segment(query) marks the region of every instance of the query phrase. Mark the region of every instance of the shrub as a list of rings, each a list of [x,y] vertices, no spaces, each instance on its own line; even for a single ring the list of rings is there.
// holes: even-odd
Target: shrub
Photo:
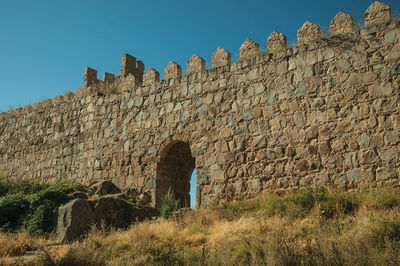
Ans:
[[[28,232],[33,233],[51,232],[56,225],[55,223],[58,207],[68,202],[70,199],[64,191],[58,191],[57,188],[50,187],[35,194],[34,194],[30,202],[29,211],[25,220],[24,227]]]
[[[0,198],[0,229],[6,231],[16,231],[20,229],[23,223],[23,218],[29,207],[29,202],[26,197],[26,196],[21,193],[11,194]]]
[[[46,184],[32,183],[34,182],[19,180],[11,180],[4,178],[0,178],[0,229],[4,231],[15,232],[23,229],[31,233],[47,233],[52,231],[55,227],[57,210],[60,205],[67,203],[70,199],[67,194],[77,189],[66,183]]]
[[[17,193],[30,194],[37,192],[45,188],[46,187],[50,186],[50,184],[43,184],[37,183],[27,180],[17,179],[13,179],[5,177],[1,175],[0,176],[0,197],[4,196],[8,194],[13,194]]]
[[[4,176],[1,173],[0,175],[0,197],[4,196],[6,193],[8,189],[8,186]]]
[[[180,200],[175,199],[175,194],[172,188],[171,187],[167,190],[169,191],[163,196],[161,200],[160,215],[163,218],[169,218],[171,214],[175,211],[179,209],[180,204]]]

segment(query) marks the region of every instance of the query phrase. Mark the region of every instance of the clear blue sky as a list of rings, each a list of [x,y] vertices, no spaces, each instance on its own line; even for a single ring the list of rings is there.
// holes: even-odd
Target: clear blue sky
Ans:
[[[270,33],[276,30],[286,35],[289,43],[296,43],[296,32],[306,20],[327,28],[331,19],[340,11],[353,15],[357,19],[362,19],[365,11],[373,1],[359,0],[315,1],[287,1],[249,0],[243,1],[229,0],[175,1],[81,0],[58,1],[52,0],[8,0],[0,0],[0,111],[6,111],[11,107],[24,106],[47,98],[51,98],[82,86],[84,68],[88,66],[98,70],[98,77],[102,78],[103,72],[119,73],[121,54],[128,53],[143,61],[146,67],[153,67],[163,75],[164,68],[170,60],[176,61],[185,70],[188,59],[195,53],[204,58],[210,67],[212,53],[220,46],[231,52],[233,59],[237,58],[240,45],[248,37],[259,43],[263,48]],[[392,6],[392,12],[397,16],[400,9],[400,0],[387,0],[383,2]]]
[[[75,89],[83,84],[83,72],[85,67],[89,66],[98,70],[100,79],[104,71],[118,74],[120,67],[121,54],[129,53],[143,61],[146,67],[153,67],[161,73],[170,60],[175,61],[185,69],[187,60],[195,53],[204,58],[209,66],[212,54],[219,45],[231,52],[233,58],[237,58],[239,48],[247,36],[264,46],[267,38],[274,29],[286,34],[289,43],[296,42],[296,30],[307,20],[327,28],[330,21],[340,10],[362,19],[364,12],[373,1],[358,0],[322,1],[292,1],[282,0],[278,1],[256,0],[238,1],[232,0],[172,1],[136,1],[74,0],[64,1],[0,0],[0,112],[56,96]],[[387,0],[386,3],[392,6],[392,11],[397,14],[400,9],[400,0]]]

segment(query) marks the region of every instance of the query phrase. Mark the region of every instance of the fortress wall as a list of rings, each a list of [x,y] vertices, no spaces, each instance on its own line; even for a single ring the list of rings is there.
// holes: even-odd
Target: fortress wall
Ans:
[[[203,206],[216,202],[254,196],[263,191],[285,192],[316,185],[356,188],[362,186],[398,186],[400,174],[399,146],[400,134],[400,24],[398,20],[391,20],[386,6],[376,2],[366,12],[366,28],[355,32],[347,15],[340,13],[332,20],[329,39],[322,36],[317,25],[306,22],[298,32],[299,46],[286,49],[286,37],[276,32],[272,33],[267,44],[270,53],[260,55],[259,45],[248,39],[240,48],[240,60],[230,65],[230,54],[219,47],[213,56],[212,69],[207,70],[203,59],[194,55],[188,62],[188,73],[182,77],[180,66],[171,61],[165,69],[165,80],[159,81],[159,74],[151,68],[143,74],[144,66],[127,55],[123,56],[121,73],[116,77],[110,74],[99,82],[91,70],[85,71],[85,86],[70,94],[0,115],[0,172],[7,175],[44,181],[65,178],[89,184],[101,179],[108,179],[123,187],[129,187],[151,196],[153,204],[158,205],[160,197],[171,185],[177,192],[188,193],[188,176],[195,165],[197,172],[197,204]],[[188,201],[187,195],[182,195],[182,201]],[[136,67],[126,66],[131,60]]]

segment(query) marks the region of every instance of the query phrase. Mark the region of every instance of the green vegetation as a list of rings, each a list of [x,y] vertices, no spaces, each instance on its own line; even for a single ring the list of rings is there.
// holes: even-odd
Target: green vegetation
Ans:
[[[49,233],[55,228],[56,217],[56,213],[59,206],[66,203],[72,199],[67,195],[77,189],[69,184],[60,182],[53,184],[41,184],[23,180],[16,180],[8,179],[4,177],[0,177],[0,230],[6,232],[26,231],[32,234]]]
[[[163,196],[161,200],[160,215],[163,218],[169,218],[173,212],[179,209],[180,204],[180,200],[175,199],[175,194],[172,188],[171,187],[167,190],[169,191]]]

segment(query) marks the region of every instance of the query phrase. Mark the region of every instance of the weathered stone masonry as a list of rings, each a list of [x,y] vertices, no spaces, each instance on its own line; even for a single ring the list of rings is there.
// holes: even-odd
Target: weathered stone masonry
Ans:
[[[192,170],[197,168],[197,205],[202,206],[215,202],[252,196],[263,191],[287,191],[315,185],[327,185],[348,188],[363,186],[399,186],[400,86],[400,21],[391,19],[390,6],[375,2],[365,13],[365,29],[355,30],[350,16],[340,13],[331,21],[330,37],[323,37],[317,25],[307,22],[298,31],[299,46],[286,49],[286,37],[274,31],[267,40],[268,53],[260,55],[258,44],[248,39],[240,49],[240,61],[231,64],[230,53],[219,47],[212,57],[212,69],[206,69],[204,60],[195,55],[188,61],[187,74],[183,76],[180,66],[171,61],[165,69],[164,80],[159,81],[159,73],[150,67],[144,74],[144,64],[129,55],[123,55],[121,73],[117,76],[107,73],[102,80],[97,80],[97,71],[89,68],[85,69],[85,86],[72,93],[26,107],[0,114],[0,171],[6,175],[43,181],[65,178],[89,184],[101,179],[111,180],[121,187],[129,187],[152,196],[153,204],[158,205],[161,196],[171,185],[183,202],[189,202],[189,181]]]

